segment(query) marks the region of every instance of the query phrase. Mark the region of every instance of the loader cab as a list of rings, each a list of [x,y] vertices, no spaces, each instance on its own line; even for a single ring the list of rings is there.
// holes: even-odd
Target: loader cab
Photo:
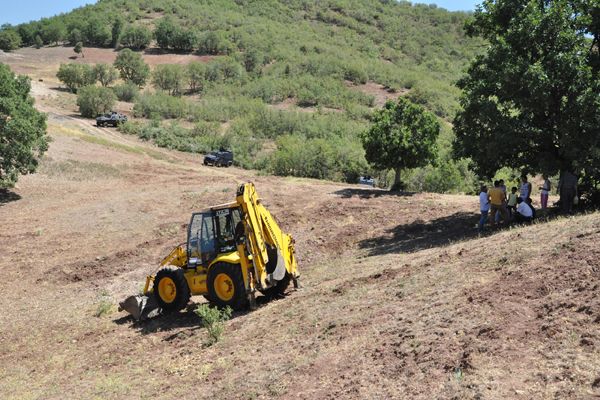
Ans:
[[[222,254],[230,253],[236,251],[235,234],[235,228],[241,220],[241,212],[236,202],[233,204],[215,207],[209,210],[193,214],[188,229],[188,241],[187,245],[188,259],[188,268],[194,268],[200,266],[208,267],[212,260]]]

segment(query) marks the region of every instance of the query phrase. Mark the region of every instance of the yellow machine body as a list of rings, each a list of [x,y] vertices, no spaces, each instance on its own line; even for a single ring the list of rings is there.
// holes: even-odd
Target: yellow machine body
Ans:
[[[227,302],[235,292],[239,296],[239,289],[234,289],[235,279],[231,277],[240,276],[235,269],[240,269],[245,294],[252,306],[255,288],[264,293],[284,281],[286,287],[291,279],[297,288],[299,276],[294,247],[294,241],[291,236],[283,232],[274,218],[260,200],[252,183],[246,183],[238,189],[235,202],[212,207],[200,213],[193,214],[188,231],[188,243],[177,246],[159,263],[162,269],[182,269],[190,295],[198,295],[211,296],[212,286],[212,296]],[[239,216],[235,229],[235,246],[233,236],[228,236],[229,244],[226,251],[218,251],[206,259],[200,249],[202,240],[201,229],[193,230],[200,226],[197,222],[201,216],[210,221],[207,216],[213,216],[215,225],[220,223],[219,216],[232,214]],[[163,302],[170,303],[176,297],[176,285],[172,278],[165,278],[156,285],[154,281],[158,273],[147,277],[143,293],[147,296],[160,296]],[[211,269],[222,268],[224,264],[228,267],[227,273],[219,273],[215,270],[212,276],[212,282],[208,281]],[[233,232],[231,225],[234,218],[230,216],[228,232]],[[161,293],[155,294],[156,286]]]

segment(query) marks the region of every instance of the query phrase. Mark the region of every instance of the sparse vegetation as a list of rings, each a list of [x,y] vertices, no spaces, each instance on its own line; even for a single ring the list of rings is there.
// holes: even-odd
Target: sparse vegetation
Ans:
[[[195,309],[195,313],[202,319],[202,325],[206,328],[209,338],[206,344],[209,346],[218,342],[221,338],[225,328],[224,322],[230,319],[232,314],[232,309],[226,306],[223,310],[216,307],[212,307],[207,304],[201,304]]]
[[[100,317],[111,314],[114,310],[115,306],[111,296],[106,290],[101,291],[95,313],[93,314],[97,317]]]

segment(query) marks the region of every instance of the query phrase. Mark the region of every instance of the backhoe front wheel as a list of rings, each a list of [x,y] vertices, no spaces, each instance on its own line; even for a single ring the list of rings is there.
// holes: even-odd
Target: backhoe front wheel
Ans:
[[[182,269],[177,267],[167,267],[157,272],[154,281],[153,292],[158,304],[163,311],[168,312],[178,311],[185,308],[190,298],[190,291]]]
[[[240,265],[236,264],[222,263],[218,263],[210,267],[207,278],[208,296],[213,303],[220,307],[228,306],[235,310],[239,310],[244,309],[247,305],[247,297],[241,269]]]

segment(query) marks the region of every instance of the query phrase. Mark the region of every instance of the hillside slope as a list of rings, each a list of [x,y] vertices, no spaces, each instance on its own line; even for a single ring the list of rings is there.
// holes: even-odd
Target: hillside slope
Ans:
[[[24,177],[15,191],[0,196],[0,349],[0,386],[5,399],[115,398],[240,398],[378,398],[419,399],[442,398],[530,399],[535,398],[587,398],[599,394],[598,324],[600,308],[596,294],[600,278],[597,245],[600,235],[600,215],[592,214],[476,237],[476,198],[427,194],[392,195],[388,192],[313,180],[259,176],[246,170],[201,167],[197,156],[158,149],[129,136],[96,128],[78,118],[52,112],[49,123],[53,142],[38,174]],[[154,272],[159,259],[184,238],[190,212],[231,199],[238,183],[253,180],[263,198],[285,228],[296,238],[304,289],[290,292],[284,299],[264,304],[255,312],[237,314],[227,324],[223,341],[205,348],[206,333],[192,311],[137,324],[114,308],[107,314],[96,318],[97,308],[138,291],[146,274]]]
[[[147,82],[130,111],[138,120],[124,128],[127,132],[152,139],[161,146],[189,152],[206,152],[219,147],[231,147],[238,156],[235,161],[245,168],[262,169],[269,173],[351,182],[364,174],[380,174],[382,183],[387,180],[387,171],[374,171],[366,161],[358,135],[368,127],[370,114],[387,100],[405,96],[439,116],[444,126],[439,142],[440,154],[437,163],[413,174],[426,179],[412,179],[406,174],[408,185],[415,189],[419,180],[426,182],[425,190],[446,191],[471,191],[472,177],[465,162],[451,160],[449,145],[453,136],[448,123],[458,108],[458,90],[454,85],[469,63],[482,49],[480,41],[466,36],[462,28],[469,14],[404,2],[371,0],[281,1],[104,0],[59,16],[14,27],[4,27],[20,33],[26,46],[38,35],[46,45],[41,49],[28,48],[15,52],[16,56],[51,59],[53,63],[82,63],[113,62],[117,52],[112,50],[129,28],[146,29],[149,36],[165,24],[172,30],[190,36],[193,45],[187,51],[176,51],[156,37],[142,53],[155,70],[157,64],[186,64],[200,60],[195,73],[202,75],[200,90],[193,93],[186,91],[176,99]],[[72,48],[76,41],[84,41],[86,57],[77,58]]]

